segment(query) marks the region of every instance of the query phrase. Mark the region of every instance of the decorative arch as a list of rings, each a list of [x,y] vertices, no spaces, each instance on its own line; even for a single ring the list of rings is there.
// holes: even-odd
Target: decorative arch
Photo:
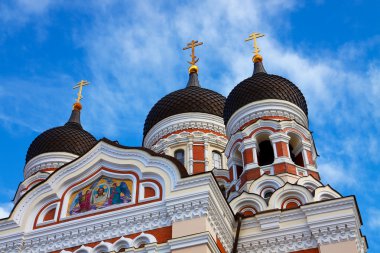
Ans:
[[[161,191],[162,191],[160,186],[155,183],[151,181],[148,181],[140,183],[139,192],[139,202],[149,201],[152,200],[157,199],[160,197]]]
[[[123,249],[127,249],[128,248],[133,247],[133,240],[129,238],[121,237],[120,239],[115,242],[114,241],[113,248],[116,252],[117,252]]]
[[[133,244],[135,248],[138,248],[146,244],[155,243],[157,242],[156,238],[153,235],[142,232],[142,233],[133,240]]]
[[[332,199],[341,198],[342,196],[328,185],[325,186],[316,188],[314,194],[314,201],[320,201]]]
[[[287,182],[284,186],[276,190],[270,198],[269,201],[268,205],[269,209],[282,209],[284,205],[284,204],[291,203],[295,203],[299,202],[299,205],[303,205],[314,201],[313,197],[309,190],[304,187],[298,185],[294,185]]]
[[[244,192],[241,195],[233,199],[230,203],[230,205],[232,209],[235,214],[243,210],[248,207],[253,209],[257,212],[261,212],[267,209],[267,204],[263,198],[258,195],[250,193]]]
[[[107,242],[101,241],[103,242],[101,242],[94,248],[92,252],[95,253],[107,253],[111,251],[112,250],[113,250],[112,244]]]
[[[59,200],[60,204],[57,222],[65,222],[71,219],[63,219],[63,213],[68,212],[62,208],[64,203],[67,207],[68,202],[63,203],[66,199],[68,193],[67,189],[73,185],[86,181],[105,167],[112,173],[116,174],[135,173],[141,179],[145,179],[145,175],[155,174],[158,179],[157,182],[163,186],[163,193],[168,194],[175,189],[179,180],[188,176],[186,170],[179,162],[172,158],[157,154],[144,149],[124,147],[110,141],[100,140],[90,151],[77,159],[63,166],[58,170],[54,171],[45,181],[38,184],[20,198],[13,209],[10,217],[19,226],[25,227],[25,233],[36,229],[35,222],[39,212],[43,206],[52,201]],[[91,213],[91,215],[109,211],[107,210]],[[29,213],[25,210],[33,210]],[[159,199],[153,201],[159,201],[164,195]]]
[[[252,183],[249,187],[249,188],[248,192],[257,194],[263,197],[263,194],[266,192],[262,192],[267,188],[271,188],[275,190],[273,192],[284,185],[285,183],[280,177],[264,174],[262,176],[253,182]]]
[[[57,200],[52,202],[51,202],[46,205],[43,207],[41,209],[37,215],[36,220],[35,218],[34,226],[42,225],[45,223],[49,223],[57,221],[58,212],[59,208],[59,201]]]
[[[323,186],[321,182],[320,182],[310,175],[306,176],[308,177],[302,177],[299,179],[298,179],[296,184],[299,185],[303,186],[310,190],[312,192],[317,188]]]

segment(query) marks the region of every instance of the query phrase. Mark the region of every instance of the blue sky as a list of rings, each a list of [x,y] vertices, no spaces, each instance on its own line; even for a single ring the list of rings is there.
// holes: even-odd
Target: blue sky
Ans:
[[[260,42],[265,66],[268,72],[284,76],[298,85],[306,97],[309,108],[310,128],[313,132],[319,155],[318,164],[322,179],[344,195],[356,194],[364,222],[363,233],[367,236],[371,252],[379,252],[380,205],[379,196],[380,140],[380,102],[380,64],[379,60],[380,30],[378,15],[380,2],[355,0],[347,1],[334,0],[298,1],[209,0],[197,1],[124,1],[100,0],[96,1],[30,0],[2,0],[0,4],[0,157],[1,170],[0,216],[5,216],[12,206],[10,202],[23,176],[24,158],[29,145],[36,136],[46,129],[64,124],[68,118],[76,95],[71,86],[81,79],[88,79],[92,84],[84,89],[82,120],[84,127],[98,138],[105,137],[118,140],[124,145],[141,146],[143,124],[147,113],[156,101],[167,93],[186,86],[188,52],[182,52],[183,46],[192,39],[203,41],[205,45],[198,49],[201,85],[226,95],[239,82],[252,74],[251,47],[243,41],[253,30],[267,34]]]

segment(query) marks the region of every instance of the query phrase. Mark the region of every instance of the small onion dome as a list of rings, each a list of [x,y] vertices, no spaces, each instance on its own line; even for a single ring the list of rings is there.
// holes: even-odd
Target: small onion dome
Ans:
[[[232,115],[241,108],[248,104],[258,101],[269,99],[274,99],[288,101],[298,106],[305,114],[307,117],[308,113],[307,104],[304,96],[297,86],[290,81],[280,76],[276,75],[267,74],[261,61],[256,61],[254,67],[254,72],[252,76],[239,83],[230,93],[227,98],[224,110],[224,122],[227,124]]]
[[[144,128],[144,138],[151,128],[160,121],[171,116],[183,113],[196,112],[205,113],[223,117],[223,110],[225,102],[225,97],[214,91],[200,87],[197,71],[189,71],[189,80],[186,88],[175,91],[167,95],[157,102],[150,111],[145,121]]]
[[[65,152],[77,155],[79,156],[84,154],[92,148],[97,142],[94,136],[93,136],[88,132],[84,130],[80,122],[80,111],[81,107],[80,103],[74,103],[73,110],[69,120],[64,126],[56,127],[48,130],[39,135],[31,144],[27,152],[26,159],[26,164],[33,158],[41,154],[52,152]]]

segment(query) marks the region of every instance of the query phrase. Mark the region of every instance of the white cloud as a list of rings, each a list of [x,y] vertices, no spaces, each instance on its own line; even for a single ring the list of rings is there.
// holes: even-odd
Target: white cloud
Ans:
[[[39,16],[45,14],[53,5],[58,3],[60,1],[44,0],[33,1],[27,0],[15,0],[17,1],[5,2],[0,3],[0,20],[9,24],[20,23],[24,23],[34,16]]]
[[[144,120],[151,106],[168,92],[184,87],[187,80],[186,62],[189,53],[181,50],[185,43],[192,39],[202,40],[205,44],[196,51],[200,59],[200,81],[203,86],[220,92],[226,96],[235,85],[252,73],[251,53],[251,45],[244,43],[244,39],[251,31],[259,31],[268,35],[260,41],[265,66],[268,72],[284,76],[296,83],[305,95],[309,106],[311,127],[316,133],[318,150],[321,155],[320,162],[321,176],[340,186],[358,186],[355,180],[373,176],[372,172],[363,173],[359,171],[363,157],[378,164],[380,161],[376,153],[380,148],[380,144],[376,138],[380,133],[380,106],[378,102],[379,92],[380,68],[377,62],[369,62],[367,71],[359,70],[352,66],[357,58],[365,53],[365,47],[373,47],[379,43],[379,38],[366,39],[362,42],[344,44],[334,52],[326,52],[315,48],[312,53],[306,49],[283,43],[277,34],[291,28],[289,22],[289,13],[301,7],[297,1],[226,1],[209,0],[196,3],[185,2],[173,4],[166,1],[147,2],[143,1],[95,1],[83,8],[79,3],[71,6],[82,10],[93,16],[93,23],[88,23],[86,27],[77,27],[72,31],[76,45],[85,50],[87,56],[83,61],[83,65],[88,67],[91,74],[88,78],[92,83],[85,93],[84,120],[85,128],[96,134],[118,139],[125,144],[123,137],[141,139]],[[34,111],[31,117],[21,117],[25,122],[19,123],[31,126],[35,125],[42,129],[52,124],[44,124],[44,120],[54,118],[59,125],[66,119],[49,116],[40,117],[39,111],[48,111],[44,100],[38,100],[38,107],[30,106]],[[50,1],[45,0],[38,6],[26,6],[27,12],[41,15],[53,7]],[[34,94],[25,94],[20,103],[30,105]],[[59,111],[61,116],[67,109],[58,108],[67,102],[63,101],[49,113]],[[4,121],[11,116],[7,110],[0,110],[0,116]],[[36,87],[37,98],[46,96],[47,92]],[[348,174],[353,177],[347,180],[339,179]],[[9,92],[9,88],[0,90],[0,98],[3,92]],[[67,77],[64,83],[74,83]],[[26,4],[19,0],[18,5]],[[18,102],[10,101],[12,105]],[[358,52],[353,49],[361,48]],[[360,177],[355,176],[358,172]]]
[[[13,203],[0,203],[0,219],[3,218],[7,218],[9,216],[10,212],[11,211],[13,207]]]
[[[324,183],[329,184],[334,187],[336,186],[343,187],[350,187],[355,186],[359,183],[355,174],[350,167],[346,167],[341,163],[337,161],[331,161],[333,162],[325,163],[320,163],[318,166],[318,170],[321,175],[322,175],[322,179]]]
[[[368,211],[369,219],[367,223],[368,225],[371,229],[376,229],[376,230],[380,229],[380,209],[371,209]]]

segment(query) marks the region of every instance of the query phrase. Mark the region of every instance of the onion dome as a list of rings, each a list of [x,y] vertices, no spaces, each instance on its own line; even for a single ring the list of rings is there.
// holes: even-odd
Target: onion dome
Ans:
[[[162,120],[171,116],[183,113],[196,112],[211,114],[223,118],[223,110],[225,102],[225,97],[214,91],[207,89],[201,87],[198,80],[198,68],[193,65],[189,70],[189,80],[186,88],[175,91],[167,95],[157,102],[150,111],[145,121],[143,134],[144,138],[153,126]]]
[[[307,117],[308,111],[306,101],[302,93],[297,86],[290,81],[278,75],[267,74],[262,63],[262,59],[261,56],[254,59],[254,72],[252,76],[239,83],[228,95],[224,109],[224,122],[226,124],[234,113],[246,105],[254,102],[269,99],[274,99],[287,101],[292,103],[299,107],[305,114]]]
[[[97,142],[94,136],[88,132],[84,130],[80,122],[80,115],[81,105],[78,101],[77,103],[75,103],[70,117],[67,123],[63,126],[52,128],[44,132],[37,137],[31,144],[28,150],[26,157],[26,164],[33,158],[41,154],[52,152],[65,152],[77,155],[79,156],[84,154],[92,148]]]

